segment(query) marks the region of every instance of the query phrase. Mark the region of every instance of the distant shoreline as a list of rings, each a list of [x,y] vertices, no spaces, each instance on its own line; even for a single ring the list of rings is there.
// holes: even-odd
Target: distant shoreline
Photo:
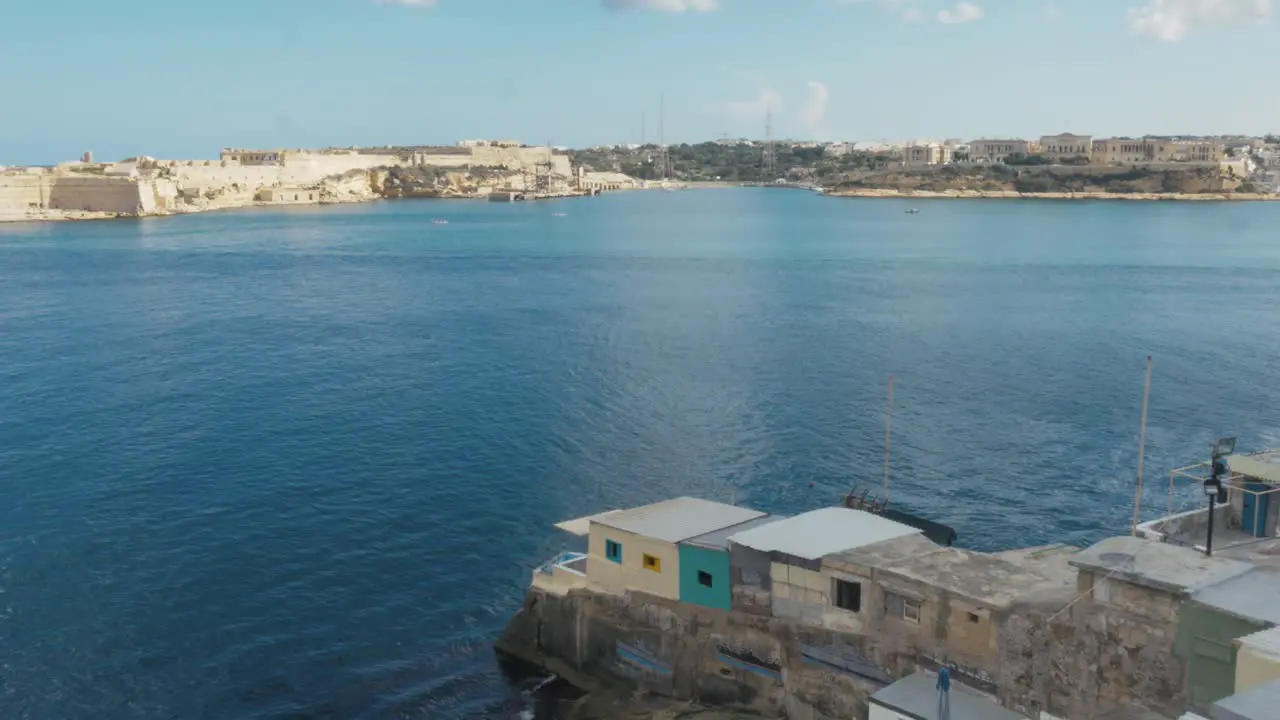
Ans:
[[[861,188],[824,192],[826,196],[835,197],[916,199],[993,199],[1016,200],[1020,199],[1041,200],[1091,200],[1205,202],[1253,202],[1280,201],[1280,195],[1256,193],[1119,193],[1097,192],[1042,192],[1022,193],[1015,191],[978,191],[966,190],[944,191],[917,191],[880,188]]]

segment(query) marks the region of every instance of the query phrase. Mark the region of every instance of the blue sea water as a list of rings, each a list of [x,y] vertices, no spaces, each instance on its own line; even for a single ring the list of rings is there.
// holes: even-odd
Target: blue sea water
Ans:
[[[1213,436],[1237,434],[1246,449],[1280,444],[1280,205],[942,201],[921,203],[835,199],[779,189],[620,194],[544,205],[425,201],[78,224],[0,225],[0,716],[7,718],[399,718],[516,717],[526,701],[497,668],[490,645],[520,601],[532,568],[562,546],[550,524],[580,514],[689,494],[791,513],[832,503],[855,485],[877,490],[882,482],[886,377],[895,375],[892,500],[959,529],[962,544],[985,550],[1059,541],[1081,544],[1127,530],[1132,504],[1145,355],[1154,355],[1145,517],[1165,508],[1168,469],[1200,460]]]

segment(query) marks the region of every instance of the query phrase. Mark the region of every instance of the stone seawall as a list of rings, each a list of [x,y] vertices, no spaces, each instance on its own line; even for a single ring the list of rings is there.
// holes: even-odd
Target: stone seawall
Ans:
[[[1093,718],[1132,705],[1148,708],[1158,717],[1177,718],[1186,706],[1186,661],[1175,652],[1179,604],[1170,598],[1130,588],[1104,603],[1085,597],[1074,604],[1058,592],[1030,598],[992,617],[997,632],[989,659],[963,664],[948,648],[955,647],[954,633],[943,624],[881,629],[863,634],[833,630],[784,619],[710,609],[633,592],[621,596],[580,588],[561,594],[534,587],[498,642],[498,650],[545,668],[587,692],[621,696],[638,691],[702,705],[750,711],[764,717],[816,720],[866,718],[869,695],[919,669],[936,669],[936,657],[949,663],[956,683],[1031,718],[1043,711],[1064,718]],[[1080,585],[1091,587],[1095,579],[1086,575]]]
[[[634,593],[619,596],[580,590],[561,595],[531,589],[521,610],[512,619],[498,644],[498,650],[543,667],[586,691],[624,694],[636,690],[704,705],[749,711],[762,717],[819,720],[865,717],[868,696],[886,684],[885,677],[866,656],[874,651],[861,638],[800,626],[790,622],[698,607]],[[872,679],[849,668],[881,677]]]

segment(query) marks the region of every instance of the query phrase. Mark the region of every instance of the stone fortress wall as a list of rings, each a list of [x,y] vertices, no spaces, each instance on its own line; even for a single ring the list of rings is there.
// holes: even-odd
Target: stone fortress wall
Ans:
[[[16,215],[42,210],[57,210],[94,213],[128,214],[133,215],[154,213],[172,207],[177,194],[177,186],[171,181],[160,179],[105,175],[82,175],[48,172],[0,173],[0,215]]]
[[[218,160],[160,160],[144,157],[109,164],[67,163],[54,168],[13,169],[0,172],[0,215],[34,217],[43,211],[125,214],[148,214],[240,206],[257,203],[336,202],[374,199],[379,181],[376,171],[395,167],[437,167],[463,171],[469,167],[502,168],[512,172],[509,181],[523,186],[523,177],[541,169],[545,174],[548,162],[555,181],[568,185],[573,175],[568,157],[548,147],[523,147],[510,143],[479,142],[467,146],[431,147],[336,148],[317,150],[223,149]]]

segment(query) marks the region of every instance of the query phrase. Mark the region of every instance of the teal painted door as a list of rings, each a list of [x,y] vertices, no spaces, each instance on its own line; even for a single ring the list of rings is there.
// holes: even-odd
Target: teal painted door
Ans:
[[[1243,499],[1241,521],[1242,530],[1255,537],[1264,537],[1266,532],[1269,495],[1254,495],[1253,492],[1264,492],[1271,489],[1269,485],[1254,483],[1248,483],[1243,487],[1251,492],[1243,493]]]
[[[729,611],[731,606],[730,571],[729,554],[724,551],[681,545],[679,551],[680,600],[684,602]]]

